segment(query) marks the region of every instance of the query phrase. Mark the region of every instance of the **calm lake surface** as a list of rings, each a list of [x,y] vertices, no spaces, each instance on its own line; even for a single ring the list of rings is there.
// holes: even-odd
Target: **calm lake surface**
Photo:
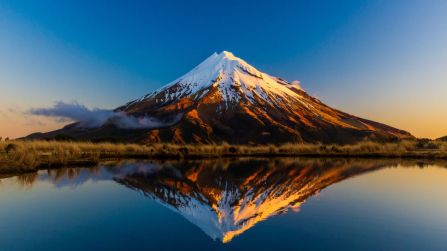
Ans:
[[[95,168],[77,168],[52,170],[18,176],[0,177],[0,251],[40,250],[289,250],[447,250],[447,166],[442,163],[419,163],[408,161],[386,160],[302,159],[245,159],[193,161],[189,162],[167,161],[130,161],[104,163]]]

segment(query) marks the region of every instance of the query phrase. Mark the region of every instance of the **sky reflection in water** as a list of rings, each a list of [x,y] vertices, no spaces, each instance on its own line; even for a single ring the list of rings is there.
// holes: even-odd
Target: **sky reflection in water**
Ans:
[[[447,244],[447,218],[445,214],[447,210],[447,169],[443,163],[427,163],[401,162],[396,160],[292,159],[240,159],[236,160],[214,160],[183,162],[136,162],[106,163],[96,168],[59,169],[0,179],[0,244],[3,250],[78,250],[82,249],[133,250],[245,250],[250,247],[259,250],[268,250],[274,248],[278,250],[375,250],[379,249],[420,250],[442,250]]]

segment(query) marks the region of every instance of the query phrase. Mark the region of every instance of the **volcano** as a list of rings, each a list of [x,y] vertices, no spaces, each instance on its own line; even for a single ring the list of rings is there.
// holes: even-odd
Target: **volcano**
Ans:
[[[354,116],[328,106],[302,89],[298,80],[290,82],[283,79],[261,72],[243,60],[226,51],[213,54],[189,72],[163,87],[116,109],[115,112],[134,118],[149,118],[157,121],[157,126],[142,128],[123,128],[114,124],[112,119],[98,128],[82,128],[79,122],[69,125],[62,129],[48,133],[31,135],[35,138],[45,138],[63,135],[77,139],[116,139],[122,141],[145,143],[158,143],[162,142],[179,143],[211,143],[254,144],[315,142],[348,144],[364,140],[390,141],[413,137],[410,133],[376,122]]]

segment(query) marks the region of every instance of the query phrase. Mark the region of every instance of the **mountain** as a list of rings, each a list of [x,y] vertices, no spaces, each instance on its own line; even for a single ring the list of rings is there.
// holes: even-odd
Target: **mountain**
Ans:
[[[285,80],[259,71],[241,59],[228,52],[224,51],[219,54],[215,53],[189,72],[165,86],[125,105],[116,109],[115,112],[134,118],[138,118],[156,122],[145,128],[134,129],[119,127],[111,120],[98,128],[83,128],[76,123],[59,130],[45,134],[35,134],[30,137],[36,138],[53,137],[63,135],[79,139],[114,139],[147,143],[162,142],[185,143],[218,143],[225,142],[238,144],[257,143],[310,142],[337,143],[351,143],[367,139],[385,141],[414,137],[407,132],[379,123],[357,117],[329,107],[303,90],[298,81],[289,82]]]
[[[344,160],[329,160],[323,161],[290,159],[272,160],[243,160],[219,164],[214,161],[202,161],[195,163],[187,162],[167,165],[163,168],[153,167],[149,169],[140,167],[115,178],[116,181],[151,198],[184,217],[189,221],[197,226],[211,238],[226,243],[253,227],[258,223],[276,215],[292,211],[298,212],[305,201],[318,193],[325,188],[333,184],[352,177],[380,169],[387,165],[377,162],[348,162]]]

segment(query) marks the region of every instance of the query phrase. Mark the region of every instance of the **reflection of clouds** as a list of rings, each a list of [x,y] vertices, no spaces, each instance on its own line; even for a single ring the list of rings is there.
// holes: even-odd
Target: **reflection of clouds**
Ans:
[[[94,168],[65,168],[53,169],[45,171],[41,171],[37,174],[34,174],[35,178],[27,182],[26,175],[23,175],[16,177],[22,181],[18,183],[22,185],[31,186],[36,181],[47,182],[52,184],[58,188],[64,188],[66,187],[75,188],[89,182],[109,181],[115,179],[124,177],[129,174],[133,173],[146,174],[148,175],[157,171],[164,167],[163,165],[146,162],[125,162],[118,165],[111,165],[113,166],[104,165]]]
[[[66,187],[75,188],[84,184],[85,183],[90,181],[95,182],[103,180],[110,180],[111,178],[108,172],[104,171],[98,173],[92,172],[89,168],[85,168],[68,169],[64,168],[64,169],[51,170],[43,174],[39,175],[39,181],[47,182],[53,184],[57,188],[64,188]]]

